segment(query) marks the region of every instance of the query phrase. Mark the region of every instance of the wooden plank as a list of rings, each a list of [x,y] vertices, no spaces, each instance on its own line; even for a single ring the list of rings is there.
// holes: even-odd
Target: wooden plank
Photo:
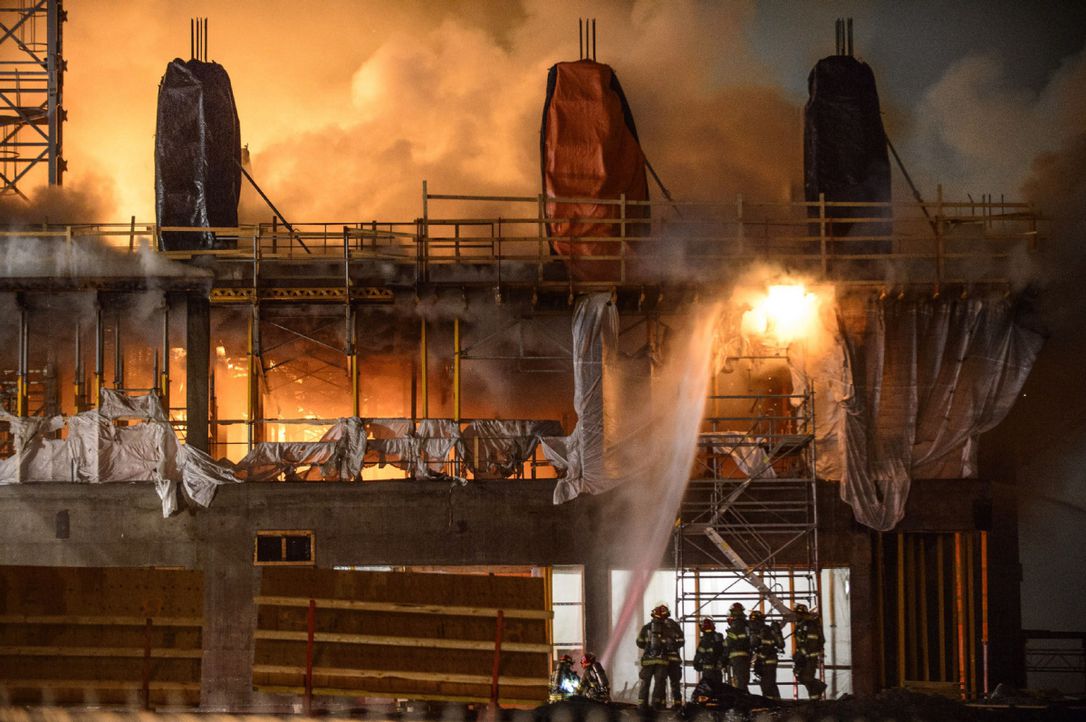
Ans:
[[[18,646],[0,646],[0,656],[80,657],[125,657],[142,658],[144,654],[144,648],[71,647],[40,647]],[[202,650],[196,649],[152,648],[150,655],[153,658],[169,658],[202,659]]]
[[[51,625],[131,626],[145,627],[147,617],[123,616],[58,615],[4,614],[0,614],[0,624],[13,624],[26,625],[30,624]],[[151,616],[153,627],[203,627],[203,621],[201,617],[159,617]]]
[[[203,613],[203,572],[192,570],[169,570],[149,568],[0,566],[0,614],[62,615],[83,616],[97,615],[119,617],[198,617]]]
[[[389,612],[415,614],[426,614],[496,618],[499,608],[491,608],[388,602],[372,602],[338,599],[314,598],[318,609],[338,609],[360,611]],[[309,597],[261,596],[256,597],[255,601],[259,605],[294,607],[308,607]],[[507,619],[531,619],[546,620],[552,618],[553,614],[549,610],[537,609],[503,609],[504,615]]]
[[[490,685],[492,677],[488,674],[462,674],[360,669],[348,668],[314,667],[313,671],[314,675],[329,675],[350,678],[397,679]],[[550,682],[548,677],[528,677],[500,676],[500,685],[511,686],[547,686]],[[305,666],[273,665],[255,664],[252,669],[254,673],[295,674],[304,674]]]
[[[397,695],[384,691],[376,691],[363,689],[344,688],[316,687],[312,690],[315,695],[328,696],[393,698]],[[416,693],[410,693],[411,699],[423,701],[446,701],[468,703],[486,703],[490,701],[489,695],[474,696],[470,695],[451,695]],[[524,699],[512,698],[501,695],[499,701],[504,706],[512,706],[532,708],[538,707],[545,700],[545,695],[540,698]],[[300,687],[275,685],[255,685],[256,689],[263,692],[282,694],[304,694],[304,688]]]
[[[0,680],[0,689],[100,689],[123,690],[137,690],[142,689],[142,683],[138,681],[108,680],[33,679],[8,679]],[[200,682],[172,682],[166,681],[160,682],[152,680],[149,685],[151,689],[157,691],[191,691],[200,692]]]
[[[378,635],[342,634],[334,633],[315,633],[314,641],[347,644],[398,646],[464,650],[493,650],[495,645],[493,641],[480,641],[386,636]],[[303,631],[286,631],[257,629],[254,633],[254,639],[301,641],[306,641],[307,633]],[[518,643],[503,643],[502,648],[503,652],[521,652],[549,654],[551,650],[548,644]]]

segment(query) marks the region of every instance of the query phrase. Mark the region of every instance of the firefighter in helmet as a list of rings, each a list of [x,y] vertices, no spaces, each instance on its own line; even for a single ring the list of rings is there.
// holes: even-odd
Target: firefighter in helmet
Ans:
[[[715,622],[709,617],[703,617],[699,626],[702,633],[693,662],[694,669],[701,674],[701,680],[707,680],[712,685],[718,685],[723,682],[723,671],[726,661],[726,647],[724,637],[721,633],[716,631]]]
[[[580,683],[577,689],[577,694],[598,702],[607,703],[611,702],[608,676],[602,665],[594,654],[585,651],[580,661],[582,669]]]
[[[658,708],[664,705],[666,693],[666,682],[670,679],[672,687],[672,706],[682,705],[681,680],[681,652],[684,642],[684,637],[680,626],[670,618],[670,612],[666,604],[660,604],[651,611],[651,621],[642,627],[636,641],[637,646],[642,650],[640,679],[639,706],[648,707],[650,699],[650,685],[652,685],[651,704]]]
[[[818,679],[819,665],[824,647],[824,642],[820,617],[816,612],[809,611],[805,604],[797,604],[793,610],[795,614],[794,631],[796,650],[793,659],[797,681],[804,685],[811,699],[820,699],[826,688],[825,683]]]
[[[744,692],[748,690],[750,671],[750,661],[751,646],[748,627],[743,605],[737,601],[729,609],[728,623],[726,635],[726,640],[728,655],[728,664],[731,674],[731,682],[733,686]]]
[[[764,614],[759,610],[751,610],[749,617],[750,641],[753,654],[753,671],[759,678],[762,695],[771,699],[780,699],[776,678],[779,655],[784,649],[784,640],[780,625],[776,620],[766,623]]]
[[[577,692],[580,680],[573,668],[574,661],[570,655],[564,654],[559,660],[551,677],[549,689],[549,702],[559,702],[567,699]]]

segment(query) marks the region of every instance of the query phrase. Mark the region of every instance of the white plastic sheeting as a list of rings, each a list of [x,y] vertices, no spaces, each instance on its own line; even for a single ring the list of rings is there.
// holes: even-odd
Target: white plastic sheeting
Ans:
[[[182,491],[189,502],[198,507],[208,507],[218,485],[238,481],[231,471],[217,464],[201,451],[180,444],[166,417],[157,396],[129,397],[108,389],[102,389],[100,408],[69,417],[15,417],[0,410],[0,419],[8,423],[13,433],[15,454],[0,461],[0,483],[8,484],[29,481],[62,481],[91,483],[153,481],[162,503],[164,517],[178,511],[178,490]],[[133,425],[119,426],[114,423],[118,418],[136,421]],[[50,438],[67,429],[65,438]]]
[[[1002,421],[1023,386],[1042,344],[1041,336],[1017,323],[1016,307],[1007,300],[956,299],[870,301],[866,308],[862,332],[845,330],[849,326],[842,319],[834,347],[820,358],[798,361],[797,368],[804,365],[815,390],[819,477],[841,480],[841,497],[852,506],[856,520],[872,528],[886,532],[902,520],[912,478],[964,478],[975,477],[978,436]],[[796,372],[793,385],[804,383],[802,374]]]
[[[553,439],[543,444],[543,450],[549,461],[564,474],[556,486],[553,499],[555,504],[565,503],[582,493],[600,493],[620,483],[623,477],[607,473],[607,435],[605,407],[605,368],[609,371],[616,367],[619,326],[618,312],[607,293],[583,295],[577,300],[572,321],[574,388],[574,406],[578,419],[572,434],[564,439]]]

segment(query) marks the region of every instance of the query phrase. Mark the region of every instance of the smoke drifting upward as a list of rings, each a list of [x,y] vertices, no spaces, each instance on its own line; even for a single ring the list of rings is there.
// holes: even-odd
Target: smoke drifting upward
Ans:
[[[8,229],[47,224],[67,224],[88,223],[117,219],[108,217],[115,207],[111,181],[89,175],[84,181],[64,187],[41,186],[32,190],[27,199],[14,196],[0,198],[0,227]]]

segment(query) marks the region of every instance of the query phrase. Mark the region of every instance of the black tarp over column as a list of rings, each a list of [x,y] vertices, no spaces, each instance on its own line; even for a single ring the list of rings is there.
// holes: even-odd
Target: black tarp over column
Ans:
[[[241,179],[240,164],[241,148],[239,122],[229,77],[224,68],[218,63],[176,59],[168,65],[159,87],[155,149],[156,193],[156,215],[159,226],[216,227],[236,227],[238,222],[237,213]],[[209,249],[217,246],[215,234],[208,232],[173,232],[162,234],[163,250]]]
[[[809,98],[804,115],[805,196],[808,202],[818,202],[821,192],[827,202],[891,202],[891,180],[885,132],[882,122],[874,74],[869,66],[849,55],[840,54],[824,58],[817,63],[808,77]],[[871,240],[867,237],[889,235],[892,230],[889,221],[868,222],[834,222],[827,224],[827,232],[837,238],[848,237],[856,240],[833,244],[830,251],[841,254],[885,252],[890,250],[888,241]],[[885,207],[830,207],[825,211],[829,218],[891,218],[890,209]],[[813,218],[819,216],[819,209],[814,207],[808,211]]]

